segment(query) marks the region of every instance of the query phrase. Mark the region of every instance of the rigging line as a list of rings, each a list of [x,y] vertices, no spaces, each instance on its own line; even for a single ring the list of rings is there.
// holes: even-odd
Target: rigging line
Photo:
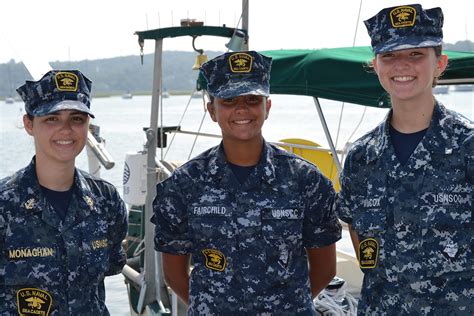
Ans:
[[[207,110],[205,106],[204,111],[204,113],[200,123],[199,128],[196,135],[194,139],[194,141],[191,147],[189,155],[187,159],[188,160],[190,159],[194,148],[198,137],[200,136],[200,132],[202,128],[203,124],[207,114]],[[202,96],[203,102],[205,105],[205,97],[204,92]]]
[[[363,109],[362,115],[359,121],[359,122],[347,140],[346,143],[348,143],[354,135],[360,126],[365,116],[367,110],[367,106],[364,106],[364,111]],[[355,46],[356,37],[358,29],[359,21],[361,12],[362,4],[363,0],[361,0],[360,3],[359,11],[357,21],[356,30],[353,41],[353,46]]]
[[[345,102],[342,102],[341,112],[340,112],[338,125],[335,142],[335,148],[337,148],[342,124],[342,119],[345,107]],[[352,47],[356,47],[355,46],[358,30],[358,26],[359,24],[363,0],[360,0],[359,7],[356,24],[353,40],[352,45]],[[360,125],[365,114],[366,108],[365,106],[364,109],[363,114],[356,128],[351,135],[352,136],[358,128]],[[331,174],[332,174],[334,165],[331,165],[330,175]],[[350,138],[345,142],[347,143],[350,139]]]
[[[238,27],[242,21],[243,15],[245,11],[246,10],[249,3],[247,0],[244,7],[243,5],[240,16],[235,26],[233,35],[232,37],[236,34]],[[226,52],[229,52],[230,48],[228,46]]]
[[[196,88],[191,94],[188,100],[188,102],[186,106],[175,131],[173,134],[169,144],[166,150],[164,156],[164,160],[166,157],[168,152],[172,145],[174,140],[177,133],[176,133],[179,129],[183,121],[187,111],[189,107],[192,100],[192,96],[196,90]]]

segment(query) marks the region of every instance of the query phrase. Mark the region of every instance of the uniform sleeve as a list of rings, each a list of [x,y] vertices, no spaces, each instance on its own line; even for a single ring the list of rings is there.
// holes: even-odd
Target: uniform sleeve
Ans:
[[[155,250],[162,252],[180,255],[190,253],[192,248],[192,241],[189,236],[188,227],[188,215],[186,201],[183,192],[183,185],[180,185],[175,174],[157,185],[157,194],[153,203],[154,214],[151,220],[155,225]]]
[[[7,262],[5,252],[6,251],[5,246],[5,236],[6,232],[5,231],[6,227],[5,214],[4,205],[5,207],[5,203],[2,199],[1,192],[0,190],[0,253],[3,255],[0,255],[0,289],[6,289],[5,288],[5,267]],[[0,314],[7,313],[3,310],[6,304],[5,290],[0,290]]]
[[[112,275],[119,274],[126,262],[126,254],[122,244],[127,234],[128,225],[127,214],[127,210],[125,204],[115,189],[113,193],[111,198],[113,202],[113,209],[111,213],[111,219],[109,223],[109,239],[112,245],[109,257],[109,269],[104,275]]]
[[[351,173],[351,160],[352,156],[350,152],[345,161],[343,171],[341,172],[340,179],[341,188],[336,198],[335,207],[337,215],[342,221],[351,224],[352,222],[352,214],[351,191],[351,177],[349,176]]]
[[[330,181],[316,170],[311,172],[309,179],[311,180],[306,184],[305,194],[304,198],[307,202],[305,213],[305,217],[303,225],[303,238],[304,247],[309,248],[318,248],[327,246],[333,244],[341,238],[341,227],[334,210],[335,191]]]

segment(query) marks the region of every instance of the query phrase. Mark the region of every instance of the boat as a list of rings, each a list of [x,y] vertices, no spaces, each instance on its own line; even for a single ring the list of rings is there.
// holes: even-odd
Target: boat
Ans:
[[[133,94],[129,91],[125,92],[127,93],[122,94],[122,99],[131,99],[133,98]]]
[[[433,93],[436,94],[445,94],[449,93],[449,86],[437,86],[433,88]]]
[[[15,101],[16,100],[12,97],[10,96],[5,98],[5,103],[8,104],[13,104]]]
[[[162,53],[164,39],[187,36],[195,38],[201,36],[214,36],[232,39],[236,31],[247,35],[248,13],[243,13],[242,29],[231,28],[224,26],[190,25],[174,27],[168,27],[136,32],[141,50],[147,41],[152,41],[155,48],[154,59],[154,72],[150,116],[150,124],[145,130],[147,140],[143,150],[126,155],[124,171],[124,199],[129,208],[129,235],[127,241],[127,263],[122,272],[126,280],[132,314],[164,315],[162,314],[184,315],[186,309],[164,282],[160,256],[154,249],[154,227],[150,220],[153,212],[152,206],[157,182],[167,178],[180,162],[172,162],[162,159],[168,146],[168,138],[180,133],[212,137],[220,137],[216,135],[182,130],[180,126],[159,126],[158,122],[164,122],[162,102],[163,97],[162,80]],[[273,142],[280,146],[315,160],[316,165],[323,165],[329,169],[323,172],[337,185],[337,175],[341,171],[342,159],[345,151],[336,149],[322,110],[320,99],[325,99],[351,103],[366,107],[390,108],[389,97],[380,85],[376,75],[366,71],[366,64],[374,57],[370,47],[346,47],[311,50],[285,50],[263,51],[261,53],[273,58],[270,86],[270,94],[285,94],[307,96],[312,98],[330,148],[324,148],[311,141],[291,138]],[[474,53],[447,52],[451,62],[439,84],[448,85],[460,83],[474,83]],[[337,275],[343,279],[347,286],[347,291],[357,294],[361,287],[362,275],[349,238],[345,238],[349,245],[343,249],[337,249]],[[203,89],[206,83],[199,79],[196,87]],[[342,234],[348,235],[347,226]],[[207,96],[201,94],[204,103]],[[156,170],[157,172],[146,172],[146,170]]]
[[[461,85],[456,85],[454,88],[455,91],[460,92],[470,92],[474,91],[474,85],[470,84],[459,84]]]

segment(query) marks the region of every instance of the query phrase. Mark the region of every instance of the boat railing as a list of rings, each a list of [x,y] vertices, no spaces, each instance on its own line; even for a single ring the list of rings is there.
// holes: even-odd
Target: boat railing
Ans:
[[[288,147],[290,150],[294,148],[305,149],[315,150],[316,151],[327,152],[331,153],[331,149],[318,146],[310,145],[298,144],[290,143],[279,141],[271,141],[269,142],[280,147]],[[216,138],[222,138],[222,136],[217,134],[205,133],[199,132],[189,131],[178,129],[176,130],[172,130],[168,132],[179,134],[185,134],[197,136]],[[344,150],[339,149],[335,151],[340,155],[345,154]]]

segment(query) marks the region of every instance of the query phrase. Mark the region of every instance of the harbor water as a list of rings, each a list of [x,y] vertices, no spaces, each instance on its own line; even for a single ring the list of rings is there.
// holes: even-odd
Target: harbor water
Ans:
[[[91,107],[96,117],[91,123],[100,126],[100,134],[106,141],[106,148],[115,160],[115,167],[109,170],[101,169],[101,176],[116,186],[122,192],[122,174],[126,152],[142,151],[145,137],[143,128],[148,126],[150,120],[151,96],[135,96],[129,100],[120,97],[100,98],[93,99]],[[312,98],[299,96],[273,95],[272,106],[269,117],[264,125],[263,134],[268,141],[276,141],[286,138],[302,138],[316,142],[326,148],[328,144]],[[23,103],[18,101],[10,105],[0,100],[0,178],[5,177],[26,166],[34,154],[34,145],[32,137],[28,136],[22,127]],[[325,100],[320,100],[324,115],[337,148],[342,149],[372,128],[384,118],[388,109],[366,108],[361,106]],[[163,116],[159,116],[159,125],[168,126],[180,125],[182,130],[191,131],[199,130],[203,133],[219,134],[219,128],[205,112],[205,107],[202,100],[185,96],[172,96],[163,100]],[[169,161],[184,161],[210,147],[219,143],[219,138],[199,137],[195,143],[195,136],[177,134],[168,150],[156,154]],[[129,309],[127,295],[123,277],[120,275],[106,278],[107,298],[107,305],[112,315],[129,315]],[[446,107],[458,111],[473,121],[474,115],[474,93],[451,91],[447,94],[436,95]],[[88,170],[86,150],[76,159],[76,165],[83,170]],[[182,115],[189,102],[189,106],[184,118]],[[168,145],[173,137],[168,136]]]

